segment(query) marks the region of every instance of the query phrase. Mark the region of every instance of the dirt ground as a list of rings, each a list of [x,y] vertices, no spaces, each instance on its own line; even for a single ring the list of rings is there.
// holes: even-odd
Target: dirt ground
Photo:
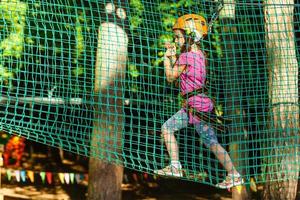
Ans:
[[[122,199],[125,200],[188,200],[186,199],[195,200],[231,200],[231,193],[225,190],[220,190],[210,186],[186,181],[165,179],[157,179],[156,182],[152,182],[140,181],[128,183],[122,185]],[[8,182],[4,180],[0,190],[0,194],[4,194],[4,200],[21,200],[25,199],[40,200],[82,200],[86,199],[87,193],[87,182],[82,182],[79,184],[72,184],[68,185],[57,182],[51,185],[38,183],[34,184],[24,183],[20,183],[13,181]],[[258,193],[252,193],[252,199],[256,200],[260,199]],[[298,197],[300,197],[300,192],[298,192]]]
[[[171,179],[156,177],[125,169],[124,180],[122,187],[122,200],[185,200],[189,199],[194,200],[227,200],[231,199],[231,193],[226,190],[222,190],[209,186],[197,183],[175,179]],[[3,199],[3,194],[5,200],[20,200],[24,199],[41,200],[86,200],[87,192],[88,179],[82,179],[79,183],[68,184],[62,184],[58,177],[54,178],[52,184],[44,183],[38,177],[34,183],[32,183],[28,180],[25,182],[18,182],[14,177],[9,181],[3,169],[2,171],[0,193],[0,200]],[[67,172],[86,174],[88,173],[88,160],[89,159],[64,152],[64,158],[61,163],[57,159],[57,153],[53,154],[52,150],[47,149],[43,152],[30,151],[32,153],[25,152],[22,159],[22,165],[19,169],[38,171]],[[252,199],[259,199],[259,193],[252,193]],[[298,196],[300,197],[300,192],[298,192]]]
[[[149,175],[125,169],[124,178],[124,182],[122,186],[122,200],[131,200],[144,199],[153,200],[157,199],[162,200],[171,200],[190,199],[205,200],[218,199],[223,200],[230,199],[231,194],[227,191],[214,189],[215,188],[191,182],[174,179],[157,178]],[[62,184],[58,177],[54,178],[52,184],[42,183],[40,178],[36,175],[35,182],[31,183],[28,179],[24,182],[17,182],[16,178],[12,176],[9,182],[7,178],[6,173],[2,170],[0,194],[4,195],[4,200],[20,200],[24,199],[45,200],[86,200],[88,180],[84,179],[78,183],[68,184]],[[76,162],[66,159],[64,159],[61,166],[57,166],[55,162],[49,160],[45,162],[47,158],[45,154],[34,154],[34,160],[27,159],[28,155],[27,155],[22,163],[22,169],[25,169],[38,171],[49,170],[66,171],[78,173],[87,173],[88,171],[86,164],[87,160],[85,159],[80,159]]]
[[[128,181],[124,182],[122,186],[122,199],[125,200],[167,200],[185,200],[189,199],[194,200],[227,200],[231,199],[231,193],[226,190],[220,190],[213,187],[197,183],[196,183],[174,179],[158,178],[155,179],[149,175],[146,179],[145,174],[129,171],[125,171],[126,177],[131,176]],[[5,195],[5,200],[20,200],[24,199],[47,200],[82,200],[86,199],[87,193],[87,181],[84,180],[79,183],[65,185],[67,184],[61,184],[57,178],[51,185],[38,181],[33,184],[28,181],[25,183],[17,182],[13,177],[11,181],[7,181],[7,178],[3,178],[2,183],[2,188],[0,192]]]
[[[157,199],[162,200],[184,200],[188,199],[201,200],[230,200],[231,194],[227,191],[214,189],[213,187],[177,180],[170,181],[161,179],[156,182],[149,182],[146,184],[144,180],[142,183],[139,182],[123,184],[122,189],[122,200],[136,200],[138,199],[153,200]],[[14,181],[12,182],[2,184],[2,189],[0,190],[5,196],[5,200],[39,199],[48,200],[82,200],[86,199],[87,191],[87,183],[83,183],[70,185],[63,185],[59,183],[56,183],[52,185],[42,184],[34,184],[18,183]]]

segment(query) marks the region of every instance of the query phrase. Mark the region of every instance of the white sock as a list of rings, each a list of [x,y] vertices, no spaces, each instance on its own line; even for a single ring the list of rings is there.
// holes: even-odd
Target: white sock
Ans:
[[[178,169],[181,169],[182,167],[180,161],[171,161],[171,165]]]
[[[241,175],[238,173],[234,173],[236,174],[229,173],[228,176],[231,177],[239,178]]]

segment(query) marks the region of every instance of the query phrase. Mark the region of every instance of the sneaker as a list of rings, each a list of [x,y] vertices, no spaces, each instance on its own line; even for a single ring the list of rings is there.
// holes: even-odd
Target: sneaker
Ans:
[[[183,176],[182,171],[182,169],[180,168],[176,168],[176,167],[172,165],[168,165],[168,166],[162,169],[158,170],[154,170],[154,173],[159,175],[166,176],[181,177]]]
[[[227,175],[225,179],[226,180],[224,180],[220,183],[219,183],[215,186],[222,189],[227,189],[235,186],[242,185],[244,183],[243,180],[240,175],[236,176],[238,175],[234,175],[230,174],[232,175]]]

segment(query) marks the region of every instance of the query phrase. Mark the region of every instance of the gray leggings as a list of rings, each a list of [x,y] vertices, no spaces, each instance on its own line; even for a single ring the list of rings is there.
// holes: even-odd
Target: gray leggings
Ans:
[[[162,131],[168,132],[170,134],[174,134],[174,132],[179,131],[179,130],[188,126],[188,115],[184,109],[181,109],[164,123],[162,126]],[[194,124],[196,131],[202,140],[205,145],[205,146],[209,147],[212,145],[218,144],[218,141],[214,131],[213,128],[209,127],[205,122],[201,121],[199,122],[200,123]]]

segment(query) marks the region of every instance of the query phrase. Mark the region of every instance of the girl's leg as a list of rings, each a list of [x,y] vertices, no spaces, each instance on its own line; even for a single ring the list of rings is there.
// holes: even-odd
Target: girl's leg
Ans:
[[[217,186],[217,187],[222,189],[226,189],[243,184],[243,179],[242,179],[240,174],[239,173],[235,168],[227,151],[218,143],[210,146],[210,150],[214,153],[217,158],[226,170],[228,174],[227,175],[225,179],[221,182],[215,185]]]
[[[186,113],[182,108],[180,111],[179,111],[163,124],[162,129],[162,135],[169,155],[171,159],[171,164],[166,167],[162,169],[156,170],[154,170],[154,173],[162,175],[172,176],[176,176],[181,177],[182,175],[181,168],[182,168],[181,164],[179,160],[179,150],[177,141],[175,137],[174,133],[182,128],[186,127],[188,124],[188,117]]]
[[[162,133],[167,150],[170,157],[171,161],[176,162],[174,161],[179,161],[179,150],[177,141],[175,137],[174,133],[170,133],[166,130],[162,130]]]
[[[225,149],[218,143],[217,138],[215,134],[213,129],[203,122],[199,122],[201,123],[194,125],[196,126],[196,130],[202,139],[205,145],[213,152],[216,157],[226,170],[228,174],[224,181],[218,184],[217,183],[217,187],[225,189],[226,188],[230,188],[230,187],[243,184],[243,181],[240,175],[235,168],[229,155]]]
[[[161,129],[165,144],[168,152],[171,159],[171,161],[179,161],[179,150],[177,141],[174,133],[185,127],[187,127],[188,123],[188,117],[186,112],[182,109],[181,109],[163,124],[162,129]]]
[[[233,164],[229,155],[225,149],[218,143],[217,143],[215,144],[214,144],[209,147],[210,149],[214,154],[219,161],[229,174],[239,174],[236,170]]]
[[[196,130],[202,139],[202,140],[206,147],[208,147],[214,154],[219,161],[229,174],[238,174],[238,173],[235,168],[228,153],[227,152],[219,143],[215,134],[214,130],[210,127],[204,122],[200,121],[199,124],[195,124]]]

